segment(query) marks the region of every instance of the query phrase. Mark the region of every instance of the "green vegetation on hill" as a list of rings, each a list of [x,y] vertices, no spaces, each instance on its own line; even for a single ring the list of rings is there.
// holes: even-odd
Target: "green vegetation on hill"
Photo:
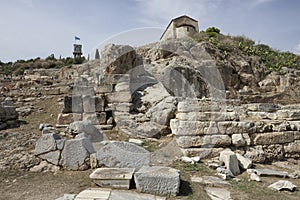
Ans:
[[[26,69],[37,69],[42,68],[46,69],[55,68],[60,68],[65,66],[69,66],[73,64],[80,64],[84,62],[85,58],[84,57],[78,58],[75,59],[70,57],[64,58],[60,58],[56,59],[54,55],[52,53],[51,55],[44,59],[42,59],[38,57],[34,59],[24,60],[19,60],[15,62],[12,62],[4,63],[0,61],[0,74],[11,75],[13,74],[18,75],[22,75]]]
[[[290,52],[283,52],[273,49],[267,45],[263,44],[257,44],[252,40],[244,36],[234,36],[224,35],[220,33],[220,29],[213,27],[206,29],[206,31],[202,31],[194,36],[194,39],[199,42],[203,42],[203,41],[211,43],[223,52],[225,56],[229,53],[234,53],[240,50],[244,55],[249,56],[255,56],[259,57],[260,61],[266,66],[269,71],[274,71],[283,72],[282,69],[283,67],[292,68],[300,68],[300,56],[294,54]]]

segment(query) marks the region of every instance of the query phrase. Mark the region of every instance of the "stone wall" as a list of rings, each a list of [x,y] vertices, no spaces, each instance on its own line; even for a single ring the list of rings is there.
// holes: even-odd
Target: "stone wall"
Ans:
[[[18,119],[18,113],[16,112],[16,108],[14,105],[12,98],[8,97],[2,102],[1,101],[0,108],[0,130],[7,128],[14,127],[18,125],[19,124]]]
[[[114,123],[115,115],[121,116],[123,112],[124,113],[129,112],[132,106],[131,99],[131,95],[129,85],[129,75],[119,74],[107,74],[107,75],[100,77],[99,84],[96,86],[89,86],[88,82],[85,86],[81,84],[74,86],[73,90],[72,95],[64,97],[64,107],[62,111],[59,115],[57,121],[57,126],[66,126],[75,121],[87,120],[91,121],[93,125],[100,125],[100,129],[106,129],[110,130],[114,127]]]
[[[237,101],[216,102],[209,100],[201,99],[203,100],[186,100],[178,103],[176,118],[171,120],[170,124],[172,132],[175,136],[178,144],[187,155],[199,154],[203,157],[211,157],[216,155],[225,148],[230,148],[241,152],[252,159],[256,162],[265,162],[275,160],[280,160],[286,158],[299,158],[300,146],[300,105],[288,105],[284,106],[273,104],[263,103],[241,104]]]

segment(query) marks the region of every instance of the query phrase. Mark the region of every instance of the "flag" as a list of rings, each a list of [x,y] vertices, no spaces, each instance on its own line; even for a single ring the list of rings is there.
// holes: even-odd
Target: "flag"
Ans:
[[[75,40],[80,40],[80,38],[76,36],[75,35]]]

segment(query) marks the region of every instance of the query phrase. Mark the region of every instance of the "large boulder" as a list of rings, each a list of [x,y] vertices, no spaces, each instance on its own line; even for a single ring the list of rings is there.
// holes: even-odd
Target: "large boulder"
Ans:
[[[128,72],[128,71],[141,64],[141,60],[139,60],[134,48],[128,45],[123,45],[107,44],[103,49],[101,53],[101,62],[100,66],[102,70],[109,74],[124,74]]]
[[[89,139],[84,137],[82,138],[67,140],[65,143],[65,145],[61,154],[61,158],[60,163],[64,168],[72,170],[84,170],[88,168],[89,166],[89,162],[90,154],[94,153],[94,149]]]
[[[141,147],[131,143],[125,142],[111,141],[113,142],[108,142],[98,151],[97,152],[96,157],[98,161],[99,166],[113,167],[118,168],[134,168],[139,169],[144,166],[149,166],[150,164],[150,152]]]

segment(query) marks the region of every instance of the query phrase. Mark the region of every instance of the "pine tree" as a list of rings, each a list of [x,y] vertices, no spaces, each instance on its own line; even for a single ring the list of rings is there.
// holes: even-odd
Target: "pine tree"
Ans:
[[[100,59],[100,55],[98,49],[96,49],[95,58],[96,59]]]

